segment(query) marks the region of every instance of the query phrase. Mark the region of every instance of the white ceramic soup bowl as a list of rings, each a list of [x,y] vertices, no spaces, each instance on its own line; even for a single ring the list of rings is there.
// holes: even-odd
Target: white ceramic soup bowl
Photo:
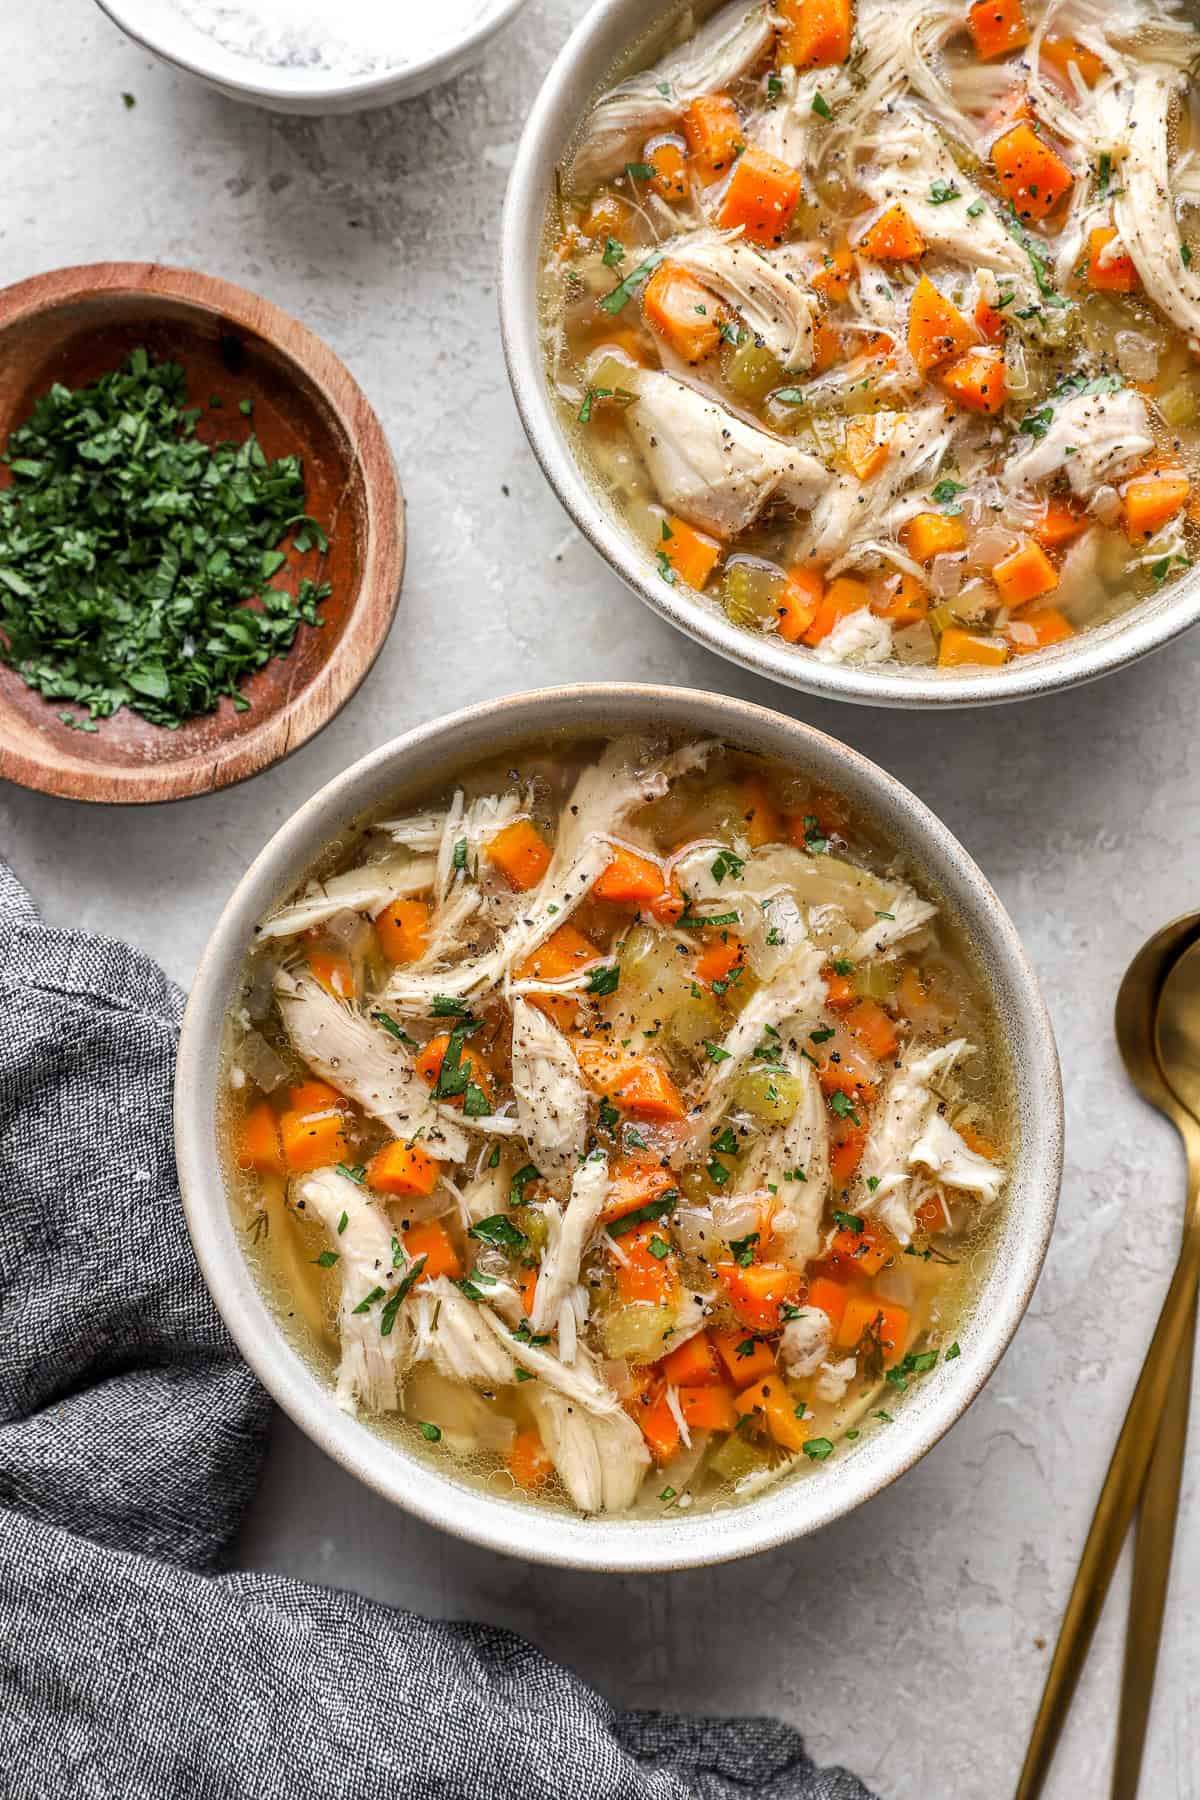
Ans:
[[[611,684],[552,688],[483,704],[416,729],[363,758],[308,800],[259,854],[230,898],[204,953],[183,1021],[175,1091],[176,1152],[185,1208],[198,1259],[212,1294],[245,1358],[282,1408],[317,1445],[375,1490],[423,1519],[483,1546],[544,1562],[614,1571],[657,1570],[715,1563],[782,1544],[846,1514],[911,1467],[960,1417],[995,1368],[1029,1303],[1051,1234],[1061,1175],[1063,1108],[1053,1033],[1035,976],[1007,913],[977,867],[943,825],[908,790],[858,753],[802,724],[744,701],[676,688]],[[654,728],[719,740],[781,761],[844,793],[911,862],[915,871],[974,947],[1015,1083],[1015,1151],[989,1268],[957,1333],[962,1353],[917,1383],[894,1409],[895,1421],[817,1467],[799,1470],[759,1497],[710,1513],[674,1513],[661,1519],[587,1518],[501,1496],[455,1477],[452,1465],[432,1466],[338,1408],[332,1389],[288,1342],[243,1253],[227,1190],[218,1124],[221,1034],[256,923],[301,879],[326,846],[364,818],[422,803],[466,767],[535,740],[572,740]]]
[[[894,665],[861,666],[820,662],[813,653],[731,624],[715,601],[664,581],[609,503],[566,435],[549,386],[539,327],[538,281],[548,206],[555,191],[556,172],[591,102],[635,43],[653,44],[683,10],[678,0],[599,0],[565,44],[531,108],[511,173],[502,220],[499,268],[499,301],[503,345],[516,403],[533,451],[555,492],[582,534],[642,601],[678,628],[724,657],[795,688],[837,699],[884,706],[947,707],[1001,703],[1046,694],[1096,679],[1169,643],[1200,618],[1200,570],[1193,571],[1127,612],[1044,652],[1016,658],[999,669],[942,670]],[[694,10],[702,19],[725,0],[703,0]]]

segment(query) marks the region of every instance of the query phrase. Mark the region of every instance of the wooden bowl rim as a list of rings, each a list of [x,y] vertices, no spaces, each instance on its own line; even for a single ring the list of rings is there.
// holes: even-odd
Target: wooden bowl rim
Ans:
[[[254,728],[223,745],[146,766],[88,765],[85,751],[74,765],[55,766],[0,744],[0,773],[18,785],[54,796],[101,804],[150,804],[194,797],[237,784],[275,765],[314,737],[352,698],[377,658],[395,617],[405,567],[406,541],[404,498],[386,435],[366,395],[338,357],[316,334],[279,306],[234,283],[196,271],[148,262],[104,262],[47,271],[0,289],[0,333],[41,313],[108,294],[177,302],[228,321],[267,344],[308,378],[340,423],[363,475],[366,525],[360,578],[330,657],[300,689],[269,709]],[[372,593],[380,597],[374,608],[364,605]],[[208,764],[199,780],[196,768]]]

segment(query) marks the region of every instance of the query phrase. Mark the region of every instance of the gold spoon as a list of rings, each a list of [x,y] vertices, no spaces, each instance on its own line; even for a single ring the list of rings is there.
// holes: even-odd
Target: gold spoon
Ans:
[[[1137,1502],[1151,1470],[1146,1500],[1160,1531],[1164,1515],[1173,1521],[1186,1428],[1186,1389],[1178,1365],[1190,1359],[1200,1261],[1200,1124],[1180,1103],[1171,1080],[1182,1070],[1200,1088],[1200,915],[1194,913],[1165,927],[1145,946],[1128,970],[1118,998],[1116,1025],[1121,1052],[1140,1093],[1174,1122],[1184,1140],[1188,1165],[1188,1201],[1180,1256],[1104,1483],[1073,1586],[1016,1791],[1016,1800],[1035,1800],[1040,1793]],[[1132,1702],[1119,1747],[1118,1779],[1136,1782],[1153,1677],[1153,1662],[1134,1664],[1157,1650],[1171,1546],[1158,1544],[1149,1516],[1138,1535],[1131,1631],[1122,1695]],[[1178,1397],[1160,1448],[1155,1446],[1169,1393]],[[1160,1067],[1154,1039],[1161,1019],[1160,1046],[1171,1045],[1171,1061]],[[1135,1788],[1113,1789],[1130,1800]],[[1193,1005],[1191,1034],[1188,1025],[1188,1004]]]

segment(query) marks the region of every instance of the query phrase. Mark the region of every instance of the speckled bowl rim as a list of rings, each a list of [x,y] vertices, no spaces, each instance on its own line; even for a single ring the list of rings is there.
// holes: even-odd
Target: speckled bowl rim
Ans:
[[[101,11],[127,36],[167,64],[210,84],[228,97],[283,110],[317,113],[370,109],[415,96],[463,71],[526,4],[528,0],[500,0],[477,27],[420,62],[357,76],[340,82],[320,80],[323,71],[278,71],[278,80],[261,80],[268,67],[214,45],[219,54],[214,65],[182,52],[136,17],[137,8],[128,0],[95,0]],[[258,78],[240,77],[238,63],[255,72]],[[189,27],[185,35],[190,42],[194,28]]]
[[[546,209],[552,195],[555,173],[594,91],[628,47],[681,7],[678,0],[598,0],[569,38],[546,77],[530,111],[511,170],[501,224],[498,289],[503,348],[517,408],[534,454],[554,491],[580,532],[637,596],[656,613],[719,656],[794,688],[828,698],[880,706],[945,708],[997,704],[1051,694],[1093,680],[1136,661],[1172,641],[1200,619],[1200,569],[1120,616],[1044,652],[1014,659],[1000,669],[958,673],[929,669],[828,664],[771,636],[756,635],[731,624],[715,606],[663,581],[642,549],[619,524],[597,487],[586,475],[565,434],[548,385],[538,327],[537,282]]]
[[[860,754],[802,723],[738,699],[672,687],[636,684],[595,684],[546,689],[484,703],[418,727],[366,756],[320,790],[279,829],[242,878],[212,933],[196,976],[183,1022],[175,1088],[176,1153],[186,1216],[204,1277],[242,1354],[285,1412],[316,1444],[369,1487],[427,1522],[484,1547],[545,1563],[608,1571],[663,1570],[710,1564],[761,1551],[815,1531],[877,1494],[924,1455],[963,1413],[998,1364],[1032,1295],[1052,1232],[1062,1168],[1062,1092],[1053,1033],[1037,980],[1010,919],[979,869],[940,821],[902,785]],[[975,947],[1016,1075],[1018,1149],[994,1259],[972,1316],[959,1332],[960,1356],[923,1379],[897,1408],[895,1423],[863,1437],[851,1453],[788,1479],[759,1498],[714,1514],[669,1513],[661,1520],[584,1519],[503,1499],[440,1473],[338,1409],[333,1394],[286,1341],[243,1256],[222,1176],[217,1133],[218,1059],[223,1023],[255,922],[298,880],[325,846],[366,812],[437,785],[453,771],[532,738],[587,736],[654,727],[709,736],[783,760],[846,792],[922,870]]]

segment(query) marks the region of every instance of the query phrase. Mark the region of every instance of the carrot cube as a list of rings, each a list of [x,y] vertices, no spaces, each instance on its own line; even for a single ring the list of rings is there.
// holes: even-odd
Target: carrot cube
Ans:
[[[715,1385],[722,1381],[722,1372],[717,1353],[706,1331],[700,1331],[665,1357],[661,1364],[662,1373],[668,1382],[680,1388],[695,1388]]]
[[[668,1258],[656,1256],[650,1246],[653,1239],[661,1234],[661,1227],[653,1222],[647,1222],[621,1237],[618,1245],[624,1261],[617,1262],[614,1274],[617,1295],[622,1304],[645,1303],[661,1305],[671,1302],[678,1293],[678,1277]]]
[[[1005,640],[989,634],[958,627],[951,627],[941,633],[938,649],[938,667],[976,665],[999,666],[1007,660],[1008,648]]]
[[[1052,496],[1047,500],[1044,516],[1033,529],[1032,535],[1045,550],[1056,550],[1070,542],[1086,529],[1088,524],[1087,515],[1072,504]]]
[[[739,114],[733,101],[725,94],[702,94],[692,100],[684,113],[683,128],[692,162],[708,180],[714,180],[730,167],[739,149],[745,146],[745,138]]]
[[[294,1173],[303,1173],[348,1160],[349,1146],[343,1130],[344,1119],[337,1111],[321,1114],[288,1111],[281,1115],[279,1126],[283,1155],[288,1170]]]
[[[437,1085],[450,1044],[450,1034],[442,1033],[430,1039],[415,1059],[415,1069],[432,1088]],[[481,1053],[468,1045],[464,1045],[459,1056],[459,1071],[466,1074],[468,1084],[477,1086],[486,1098],[490,1099],[490,1068]],[[446,1103],[461,1106],[465,1098],[465,1089],[463,1094],[446,1096]]]
[[[376,919],[376,929],[384,955],[393,963],[408,963],[420,959],[427,945],[430,910],[427,902],[419,899],[400,899],[390,904]]]
[[[743,947],[734,937],[717,938],[705,948],[697,958],[693,968],[696,979],[710,987],[716,982],[728,980],[733,970],[740,965],[743,959]]]
[[[968,13],[968,27],[979,57],[988,60],[1008,54],[1028,43],[1031,35],[1019,0],[975,0]]]
[[[237,1164],[240,1168],[261,1173],[283,1174],[285,1167],[279,1129],[275,1115],[267,1102],[263,1101],[250,1110],[242,1122],[238,1136]]]
[[[803,642],[811,647],[818,645],[832,632],[840,620],[870,605],[870,591],[864,583],[852,577],[838,576],[826,589],[812,623],[803,636]]]
[[[750,147],[738,159],[721,205],[718,223],[725,231],[741,226],[747,240],[764,245],[778,244],[782,239],[801,195],[802,181],[800,173],[788,164],[758,148]]]
[[[865,1050],[879,1062],[889,1062],[895,1055],[898,1045],[898,1038],[893,1020],[876,1001],[862,1000],[849,1011],[846,1018],[847,1027]]]
[[[1104,73],[1105,65],[1100,57],[1073,38],[1047,35],[1041,41],[1041,59],[1069,96],[1074,97],[1076,90],[1071,72],[1072,64],[1086,86],[1092,88]]]
[[[502,872],[515,890],[525,891],[539,885],[551,862],[551,850],[530,819],[518,819],[502,829],[488,844],[485,851],[488,860]]]
[[[887,1302],[872,1294],[854,1294],[848,1300],[835,1334],[835,1343],[840,1348],[851,1349],[859,1342],[866,1331],[878,1329],[885,1366],[891,1366],[901,1359],[908,1330],[909,1314],[904,1307]]]
[[[529,1492],[541,1487],[552,1472],[554,1466],[552,1460],[545,1450],[538,1432],[531,1428],[516,1433],[504,1460],[518,1485]]]
[[[431,1194],[438,1180],[438,1164],[416,1144],[395,1140],[380,1149],[368,1164],[366,1180],[369,1186],[380,1192],[398,1196],[423,1196]]]
[[[343,953],[318,947],[310,950],[308,959],[310,970],[314,978],[325,991],[337,999],[348,1000],[355,996],[355,983],[353,968],[349,957]]]
[[[839,304],[847,299],[855,271],[854,259],[848,248],[844,247],[834,252],[825,254],[821,265],[808,276],[809,287],[831,304]]]
[[[782,1448],[795,1452],[801,1449],[808,1435],[797,1417],[797,1405],[779,1374],[773,1374],[746,1387],[737,1398],[737,1419],[760,1417],[765,1423],[770,1434]]]
[[[847,1187],[859,1168],[867,1140],[867,1127],[863,1124],[856,1124],[850,1119],[833,1118],[830,1128],[830,1163],[831,1177],[836,1191],[842,1191]]]
[[[927,563],[937,555],[954,553],[966,547],[966,529],[961,517],[923,511],[907,521],[900,533],[901,543],[915,561]]]
[[[1127,294],[1138,290],[1140,283],[1136,267],[1129,255],[1123,249],[1115,229],[1107,226],[1093,228],[1088,237],[1087,284],[1094,291]]]
[[[710,1334],[719,1354],[735,1383],[741,1386],[748,1382],[774,1373],[776,1368],[775,1351],[759,1338],[747,1335],[741,1331],[713,1331]]]
[[[746,838],[753,848],[784,841],[783,819],[763,780],[755,774],[743,778],[739,785],[741,794]]]
[[[571,924],[561,926],[520,964],[515,971],[518,980],[555,981],[574,975],[597,959],[598,953],[596,946]],[[574,1023],[579,1009],[579,998],[569,994],[560,996],[542,994],[529,996],[531,1002],[565,1030]]]
[[[904,207],[895,202],[876,220],[855,246],[864,255],[876,261],[916,261],[926,252],[926,243]]]
[[[686,1111],[678,1089],[664,1066],[653,1057],[633,1055],[605,1042],[576,1038],[574,1047],[581,1072],[589,1085],[627,1111],[648,1119],[683,1120]]]
[[[791,65],[800,70],[843,63],[850,55],[853,27],[849,0],[781,0],[777,9],[782,22],[777,48],[777,60],[780,66]]]
[[[992,575],[997,589],[1009,609],[1019,608],[1055,589],[1058,584],[1058,575],[1045,552],[1038,543],[1026,538],[1011,554],[994,565]]]
[[[664,1391],[652,1399],[646,1398],[633,1403],[633,1415],[645,1438],[655,1462],[660,1466],[671,1460],[681,1444],[678,1420],[668,1402]]]
[[[1020,218],[1027,220],[1042,220],[1053,210],[1073,186],[1073,175],[1066,163],[1038,134],[1034,124],[1022,121],[996,140],[991,149],[991,156],[1000,187]]]
[[[411,1262],[423,1256],[427,1259],[419,1280],[423,1281],[443,1276],[458,1279],[462,1273],[462,1263],[445,1226],[440,1221],[434,1220],[415,1224],[403,1232],[404,1249]]]
[[[908,571],[901,571],[887,583],[889,591],[885,602],[875,602],[875,610],[883,617],[888,619],[899,629],[924,620],[928,615],[930,608],[929,593],[920,581]]]
[[[609,1187],[609,1196],[603,1211],[602,1222],[607,1224],[658,1200],[675,1186],[675,1177],[672,1171],[656,1163],[626,1157],[618,1159],[612,1166]]]
[[[845,429],[845,456],[850,472],[860,481],[870,480],[881,470],[889,454],[891,430],[887,428],[881,438],[876,417],[867,416],[852,419]]]
[[[661,198],[673,204],[684,199],[688,191],[685,145],[672,137],[661,140],[648,150],[646,161],[654,171],[651,184]]]
[[[795,1301],[803,1285],[803,1278],[797,1271],[782,1264],[757,1263],[744,1267],[735,1262],[721,1262],[716,1265],[716,1273],[724,1285],[735,1315],[741,1323],[753,1332],[771,1332],[780,1328],[782,1306]]]
[[[612,859],[590,890],[593,899],[615,903],[643,907],[662,923],[671,923],[684,913],[683,896],[668,884],[662,865],[652,858],[619,847],[613,849]]]
[[[964,351],[977,341],[975,330],[954,304],[942,294],[927,277],[922,276],[914,289],[910,307],[907,341],[913,359],[922,375]]]
[[[1037,608],[1023,614],[1019,623],[1022,628],[1018,636],[1015,631],[1011,638],[1011,648],[1015,654],[1027,654],[1065,640],[1075,634],[1074,628],[1059,609],[1053,607]],[[1034,634],[1031,642],[1026,635],[1030,630]]]
[[[1125,486],[1123,498],[1125,529],[1130,541],[1136,543],[1149,539],[1188,503],[1190,483],[1180,468],[1167,466],[1158,466],[1132,478]]]
[[[666,534],[661,539],[659,550],[671,567],[685,584],[698,591],[703,589],[721,553],[721,546],[718,541],[700,532],[675,515],[671,515],[666,522]]]
[[[1000,411],[1007,397],[1004,357],[996,349],[988,348],[967,353],[944,368],[937,378],[944,390],[965,410],[990,415]]]
[[[715,351],[719,343],[724,310],[711,291],[704,287],[681,265],[668,260],[659,264],[646,283],[643,294],[643,311],[646,322],[685,361],[692,364],[701,362]]]
[[[784,589],[778,603],[778,634],[785,641],[792,643],[801,641],[814,622],[824,595],[824,578],[817,570],[797,566],[788,570]]]
[[[288,1100],[290,1109],[300,1113],[325,1111],[345,1104],[344,1096],[330,1084],[315,1078],[310,1078],[288,1090]]]
[[[735,1390],[727,1385],[679,1387],[678,1402],[689,1429],[728,1432],[735,1428],[739,1415]]]
[[[818,1308],[826,1314],[835,1330],[840,1325],[848,1299],[848,1290],[844,1285],[825,1276],[818,1276],[810,1282],[807,1304]]]

